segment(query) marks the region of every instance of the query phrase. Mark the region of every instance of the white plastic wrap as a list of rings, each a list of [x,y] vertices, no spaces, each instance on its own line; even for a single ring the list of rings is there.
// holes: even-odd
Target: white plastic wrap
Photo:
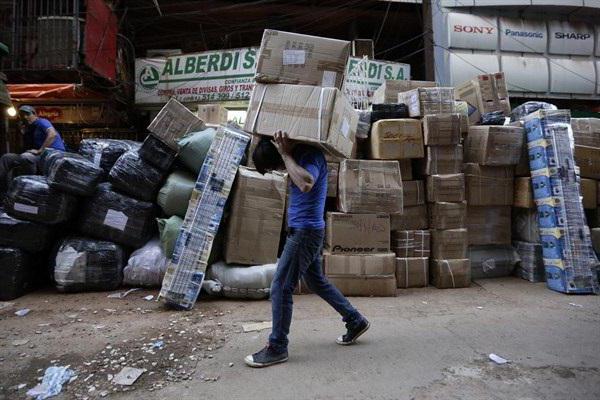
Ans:
[[[141,248],[132,253],[124,270],[124,278],[123,283],[126,285],[148,287],[160,287],[165,273],[168,260],[162,250],[159,238],[154,238]]]
[[[270,293],[270,287],[278,264],[267,264],[248,267],[248,266],[229,265],[222,262],[218,262],[210,266],[207,278],[221,283],[223,288],[222,292],[225,297],[234,298],[259,299],[268,298]]]

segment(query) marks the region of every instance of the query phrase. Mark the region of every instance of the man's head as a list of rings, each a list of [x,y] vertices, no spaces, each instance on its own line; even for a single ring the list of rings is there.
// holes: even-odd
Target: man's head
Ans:
[[[275,170],[284,168],[284,162],[278,150],[272,142],[270,137],[262,137],[253,152],[252,157],[256,170],[262,174]]]
[[[26,120],[28,124],[32,123],[37,119],[37,115],[35,110],[32,106],[24,105],[20,107],[19,108],[19,113],[21,117],[22,118]]]

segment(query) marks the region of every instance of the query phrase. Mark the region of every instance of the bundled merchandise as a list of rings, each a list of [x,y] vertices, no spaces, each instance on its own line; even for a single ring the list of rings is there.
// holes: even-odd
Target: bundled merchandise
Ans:
[[[14,247],[29,252],[38,252],[47,248],[51,242],[53,231],[50,226],[35,222],[15,218],[9,215],[0,208],[0,246],[5,247]]]
[[[396,258],[396,279],[398,288],[411,288],[426,287],[429,282],[429,257],[412,257],[410,258]]]
[[[165,172],[148,163],[142,159],[138,153],[134,152],[127,152],[122,155],[114,165],[109,174],[109,179],[114,188],[128,195],[144,201],[154,201],[158,190],[166,174]]]
[[[95,166],[101,168],[103,172],[101,178],[104,181],[107,177],[113,165],[122,154],[129,151],[138,151],[141,143],[128,140],[104,139],[83,139],[80,143],[79,150],[79,154],[92,161]]]
[[[78,154],[72,153],[65,153],[62,157],[58,158],[50,164],[47,173],[47,181],[50,187],[53,189],[74,195],[85,196],[89,196],[93,195],[97,185],[102,179],[103,171],[100,167],[95,166],[93,162]]]
[[[447,174],[443,175],[432,175],[427,177],[427,199],[429,203],[444,202],[461,202],[465,200],[465,178],[464,174]]]
[[[371,127],[371,116],[372,112],[367,110],[356,110],[358,115],[358,121],[356,135],[357,140],[360,139],[368,139]]]
[[[600,292],[597,270],[599,263],[593,251],[590,230],[587,226],[583,207],[580,197],[580,185],[573,149],[573,135],[570,123],[570,113],[566,110],[541,110],[525,117],[525,128],[527,135],[534,198],[538,209],[540,234],[548,288],[567,293],[596,293]]]
[[[412,119],[383,119],[376,122],[372,125],[370,140],[370,159],[393,160],[419,158],[424,156],[422,130],[420,121]]]
[[[162,218],[158,218],[157,221],[161,246],[166,257],[169,259],[172,257],[175,244],[178,235],[184,220],[180,217],[175,215],[166,219]]]
[[[54,279],[58,290],[65,292],[98,291],[114,290],[120,286],[122,281],[122,271],[125,260],[124,250],[115,243],[76,237],[64,239],[60,244],[54,262]]]
[[[346,296],[396,296],[396,259],[394,253],[363,254],[356,255],[334,254],[324,253],[323,257],[324,261],[324,268],[327,274],[329,281],[333,284]]]
[[[269,297],[271,284],[277,267],[276,263],[250,266],[244,265],[227,264],[223,262],[218,262],[211,265],[207,272],[207,278],[218,282],[222,287],[222,293],[226,298],[245,299],[264,299]]]
[[[426,229],[429,227],[428,212],[428,206],[424,204],[422,205],[404,207],[402,213],[394,213],[390,214],[390,228],[392,231],[405,230],[417,230]]]
[[[0,246],[0,301],[7,301],[15,299],[23,295],[32,287],[35,276],[35,264],[34,257],[28,253],[20,249],[9,247]]]
[[[469,206],[489,206],[512,205],[514,200],[514,167],[491,167],[470,163],[464,164],[464,169],[466,188],[466,199]]]
[[[500,245],[509,245],[511,242],[511,206],[471,206],[469,205],[467,209],[467,222],[466,226],[468,230],[469,245],[489,245],[493,244]]]
[[[545,282],[545,270],[541,243],[532,243],[520,241],[513,241],[513,247],[518,254],[520,260],[515,270],[516,275],[531,282]]]
[[[600,147],[582,146],[576,144],[574,151],[574,157],[576,165],[580,168],[580,177],[592,179],[600,180]]]
[[[456,99],[466,101],[469,106],[469,118],[470,124],[476,124],[480,122],[484,114],[491,113],[498,111],[506,117],[510,115],[511,111],[509,98],[504,73],[500,72],[498,73],[481,75],[456,87]]]
[[[166,215],[171,216],[176,215],[183,218],[185,216],[188,206],[195,184],[195,180],[194,176],[186,171],[178,170],[170,174],[167,178],[165,183],[161,188],[158,193],[156,201]]]
[[[511,122],[515,122],[522,121],[526,116],[535,112],[539,110],[557,110],[557,107],[552,104],[544,102],[536,101],[528,101],[518,106],[512,110],[511,115]]]
[[[177,155],[177,151],[169,146],[159,138],[153,135],[148,135],[142,145],[138,152],[141,159],[155,167],[163,171],[167,171],[172,165]]]
[[[409,117],[408,110],[405,104],[398,104],[394,103],[382,104],[373,104],[370,114],[371,129],[374,123],[381,120],[392,119],[405,119]]]
[[[536,207],[533,196],[533,191],[531,183],[531,177],[519,177],[515,178],[514,183],[514,194],[513,207],[532,209]]]
[[[596,148],[600,148],[600,118],[572,118],[571,122],[574,138],[575,145],[586,146]]]
[[[196,177],[200,171],[216,133],[216,128],[208,128],[201,131],[189,133],[178,140],[179,151],[178,158],[186,168],[187,167]]]
[[[429,224],[431,229],[456,229],[466,227],[467,211],[467,201],[461,202],[438,202],[429,204]]]
[[[522,150],[524,130],[520,127],[508,126],[471,126],[465,143],[465,162],[470,163],[475,163],[487,166],[504,166],[517,165],[520,159]]]
[[[460,114],[453,113],[451,114],[439,114],[425,115],[422,120],[424,140],[424,144],[428,146],[455,146],[461,143],[461,135]]]
[[[540,234],[538,222],[538,214],[536,209],[513,208],[512,213],[512,236],[515,240],[532,243],[540,243]]]
[[[328,212],[326,224],[327,229],[325,246],[330,254],[363,254],[386,253],[390,252],[390,218],[388,214],[351,214],[336,212]]]
[[[408,181],[403,181],[403,208],[411,207],[425,204],[426,197],[425,194],[425,188],[424,181],[420,180]]]
[[[42,153],[38,162],[38,168],[41,175],[47,176],[53,163],[57,160],[65,156],[66,152],[50,148],[46,148]]]
[[[430,239],[431,235],[429,230],[407,230],[405,231],[392,231],[392,235],[391,248],[393,252],[395,252],[397,257],[404,258],[428,258],[431,252],[430,247]]]
[[[327,178],[328,176],[327,189],[327,197],[337,198],[338,192],[338,186],[339,162],[328,162],[327,165],[328,173]]]
[[[470,287],[471,277],[471,267],[469,259],[436,259],[432,258],[430,262],[430,268],[431,282],[437,289],[456,288]]]
[[[398,94],[422,87],[435,87],[437,82],[429,81],[397,80],[385,80],[383,84],[377,89],[375,91],[372,96],[372,101],[373,105],[384,104],[398,103]]]
[[[419,161],[419,172],[424,175],[433,175],[456,174],[461,172],[463,161],[463,145],[445,145],[439,146],[435,146],[427,146],[426,151],[425,158]]]
[[[454,88],[450,87],[421,87],[419,88],[404,92],[398,94],[398,103],[405,104],[408,108],[410,117],[423,117],[432,114],[440,114],[455,113]]]
[[[516,265],[520,260],[519,255],[511,245],[484,245],[480,246],[469,246],[468,253],[468,257],[471,263],[471,271],[472,279],[494,278],[511,276],[512,275]]]
[[[215,126],[227,124],[228,120],[228,110],[220,104],[199,104],[197,108],[196,114],[200,120],[204,121],[207,124],[213,125]]]
[[[591,179],[581,178],[580,183],[583,207],[586,209],[596,209],[598,206],[598,184],[596,180]]]
[[[160,241],[156,238],[149,241],[142,247],[133,252],[130,256],[126,266],[123,270],[123,284],[136,287],[159,287],[164,277],[168,261],[162,249]]]
[[[200,119],[185,106],[172,97],[159,112],[148,127],[147,130],[156,136],[173,149],[177,151],[177,140],[189,132],[196,132],[204,129],[204,122]]]
[[[460,259],[467,258],[468,238],[467,229],[459,228],[460,229],[431,230],[432,245],[431,246],[431,257],[435,259]]]
[[[600,257],[600,228],[593,228],[592,230],[591,228],[592,234],[592,238],[593,248],[596,254]]]

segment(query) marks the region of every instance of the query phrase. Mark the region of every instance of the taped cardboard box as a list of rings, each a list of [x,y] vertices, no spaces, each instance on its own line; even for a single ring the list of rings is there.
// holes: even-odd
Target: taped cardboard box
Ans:
[[[340,164],[338,194],[339,208],[341,212],[360,213],[402,213],[403,192],[398,161],[360,160],[351,160],[345,159]]]
[[[215,125],[219,125],[226,124],[228,120],[228,110],[220,104],[199,104],[196,112],[197,116],[207,124]]]
[[[421,87],[435,87],[437,82],[429,81],[396,80],[385,80],[383,84],[373,93],[372,100],[372,104],[397,103],[398,101],[398,93],[404,92]]]
[[[535,209],[536,207],[533,196],[533,191],[531,181],[531,177],[517,177],[514,181],[514,197],[513,206],[521,208]]]
[[[453,114],[445,114],[425,115],[422,120],[423,128],[424,144],[428,146],[441,146],[456,145],[460,143],[461,139],[461,129],[460,114],[455,113]]]
[[[592,242],[594,250],[597,255],[600,255],[600,228],[592,228],[591,231]]]
[[[404,182],[406,180],[410,180],[414,179],[412,163],[410,159],[405,159],[403,160],[399,160],[399,164],[401,173],[401,178]]]
[[[470,260],[466,259],[432,259],[430,261],[430,270],[431,282],[437,289],[458,288],[462,288],[469,287],[471,282],[471,271]]]
[[[351,276],[386,276],[395,274],[395,257],[394,253],[370,254],[357,255],[337,254],[332,254],[327,251],[323,253],[324,266],[327,276],[338,276],[342,275]]]
[[[396,213],[390,214],[390,223],[392,231],[427,229],[429,225],[427,205],[420,205],[418,206],[413,206],[405,207],[402,214],[398,214]]]
[[[514,201],[514,167],[499,167],[483,166],[478,164],[468,163],[464,165],[464,169],[466,188],[466,200],[469,205],[477,206],[512,205]]]
[[[375,122],[372,126],[370,138],[370,159],[393,160],[419,158],[424,157],[423,140],[423,135],[420,121],[412,119],[383,119]]]
[[[597,194],[598,190],[598,184],[596,180],[584,178],[581,178],[580,184],[580,188],[582,197],[582,202],[585,209],[593,209],[597,208],[598,204]]]
[[[263,83],[277,83],[298,84],[341,88],[344,74],[350,51],[350,42],[341,40],[266,29],[263,34],[261,45],[258,55],[256,74],[256,81]]]
[[[571,118],[571,124],[573,132],[575,144],[578,145],[600,148],[600,118]]]
[[[431,257],[438,259],[461,259],[467,257],[468,243],[468,236],[467,229],[462,228],[460,229],[438,230],[431,230]]]
[[[454,174],[462,172],[463,158],[463,145],[451,145],[447,146],[430,146],[426,147],[426,158],[417,161],[420,175]]]
[[[424,204],[426,199],[425,192],[424,181],[420,180],[416,180],[414,181],[403,181],[403,205],[405,208]]]
[[[527,177],[531,176],[530,168],[529,163],[529,156],[528,151],[527,138],[525,134],[523,137],[523,143],[522,147],[521,154],[519,161],[515,168],[515,176],[522,177]],[[520,122],[517,123],[521,124]],[[513,123],[511,124],[517,124]]]
[[[428,202],[461,202],[465,200],[465,183],[464,174],[445,174],[443,175],[433,175],[427,177],[427,198]]]
[[[430,232],[427,230],[404,230],[402,231],[392,231],[392,239],[391,246],[397,257],[407,258],[418,257],[429,257],[430,253]]]
[[[512,275],[516,265],[520,260],[519,255],[511,245],[484,245],[482,246],[470,246],[468,252],[468,258],[471,263],[471,276],[473,280],[477,279],[481,279],[505,277]]]
[[[576,145],[574,151],[575,164],[580,168],[580,177],[586,178],[600,180],[600,148]]]
[[[327,213],[326,242],[326,247],[331,254],[357,254],[380,253],[388,253],[390,250],[390,219],[388,214],[350,214],[334,212]]]
[[[335,155],[343,157],[350,157],[353,150],[358,121],[358,115],[347,100],[338,89],[303,85],[266,84],[256,84],[251,97],[244,128],[245,132],[269,136],[280,130],[288,133],[290,139],[319,146]]]
[[[466,200],[462,202],[438,202],[429,204],[429,225],[431,229],[436,229],[440,230],[464,228],[466,226],[467,206]]]
[[[148,127],[148,131],[155,135],[173,149],[178,150],[177,140],[190,132],[195,132],[203,130],[205,126],[204,122],[200,119],[185,106],[173,98],[171,98],[159,112]]]
[[[396,274],[397,288],[416,288],[428,286],[429,278],[429,258],[426,257],[422,258],[396,258]]]
[[[421,117],[432,114],[455,113],[454,88],[450,87],[432,87],[430,88],[419,88],[404,92],[398,94],[398,103],[404,104],[409,108],[409,117]]]
[[[511,243],[511,206],[469,206],[467,210],[467,225],[469,240],[469,245],[478,245],[497,244],[499,245]]]
[[[231,212],[226,235],[224,256],[227,263],[232,264],[262,265],[276,262],[285,209],[287,186],[287,176],[278,172],[262,175],[255,170],[240,166],[238,172],[233,195]]]
[[[457,100],[467,101],[469,108],[469,121],[471,125],[479,123],[481,119],[481,115],[485,113],[497,111],[502,111],[505,116],[509,116],[511,112],[510,102],[506,85],[504,73],[489,74],[481,75],[456,87],[455,92]]]
[[[517,165],[521,157],[522,148],[524,144],[523,140],[524,132],[523,128],[508,126],[471,126],[465,144],[465,162],[491,166],[502,166]]]
[[[328,275],[328,279],[344,296],[371,297],[396,297],[396,276],[395,275],[366,275],[360,276],[338,275]]]
[[[327,162],[328,176],[327,197],[337,197],[338,178],[339,170],[339,162]]]

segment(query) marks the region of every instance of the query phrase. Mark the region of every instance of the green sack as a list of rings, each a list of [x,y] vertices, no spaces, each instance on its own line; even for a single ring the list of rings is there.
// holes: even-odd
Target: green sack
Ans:
[[[202,131],[190,133],[178,140],[179,154],[178,156],[182,163],[194,173],[198,175],[202,166],[216,132],[215,128],[209,128]]]
[[[195,184],[195,179],[193,175],[186,171],[175,171],[169,175],[165,183],[160,190],[157,197],[157,204],[161,207],[165,214],[169,216],[176,215],[183,218],[185,216],[190,198]]]
[[[183,219],[177,216],[173,216],[167,219],[157,219],[159,231],[161,246],[163,250],[166,257],[170,259],[172,256],[174,248],[181,226],[183,223]]]

